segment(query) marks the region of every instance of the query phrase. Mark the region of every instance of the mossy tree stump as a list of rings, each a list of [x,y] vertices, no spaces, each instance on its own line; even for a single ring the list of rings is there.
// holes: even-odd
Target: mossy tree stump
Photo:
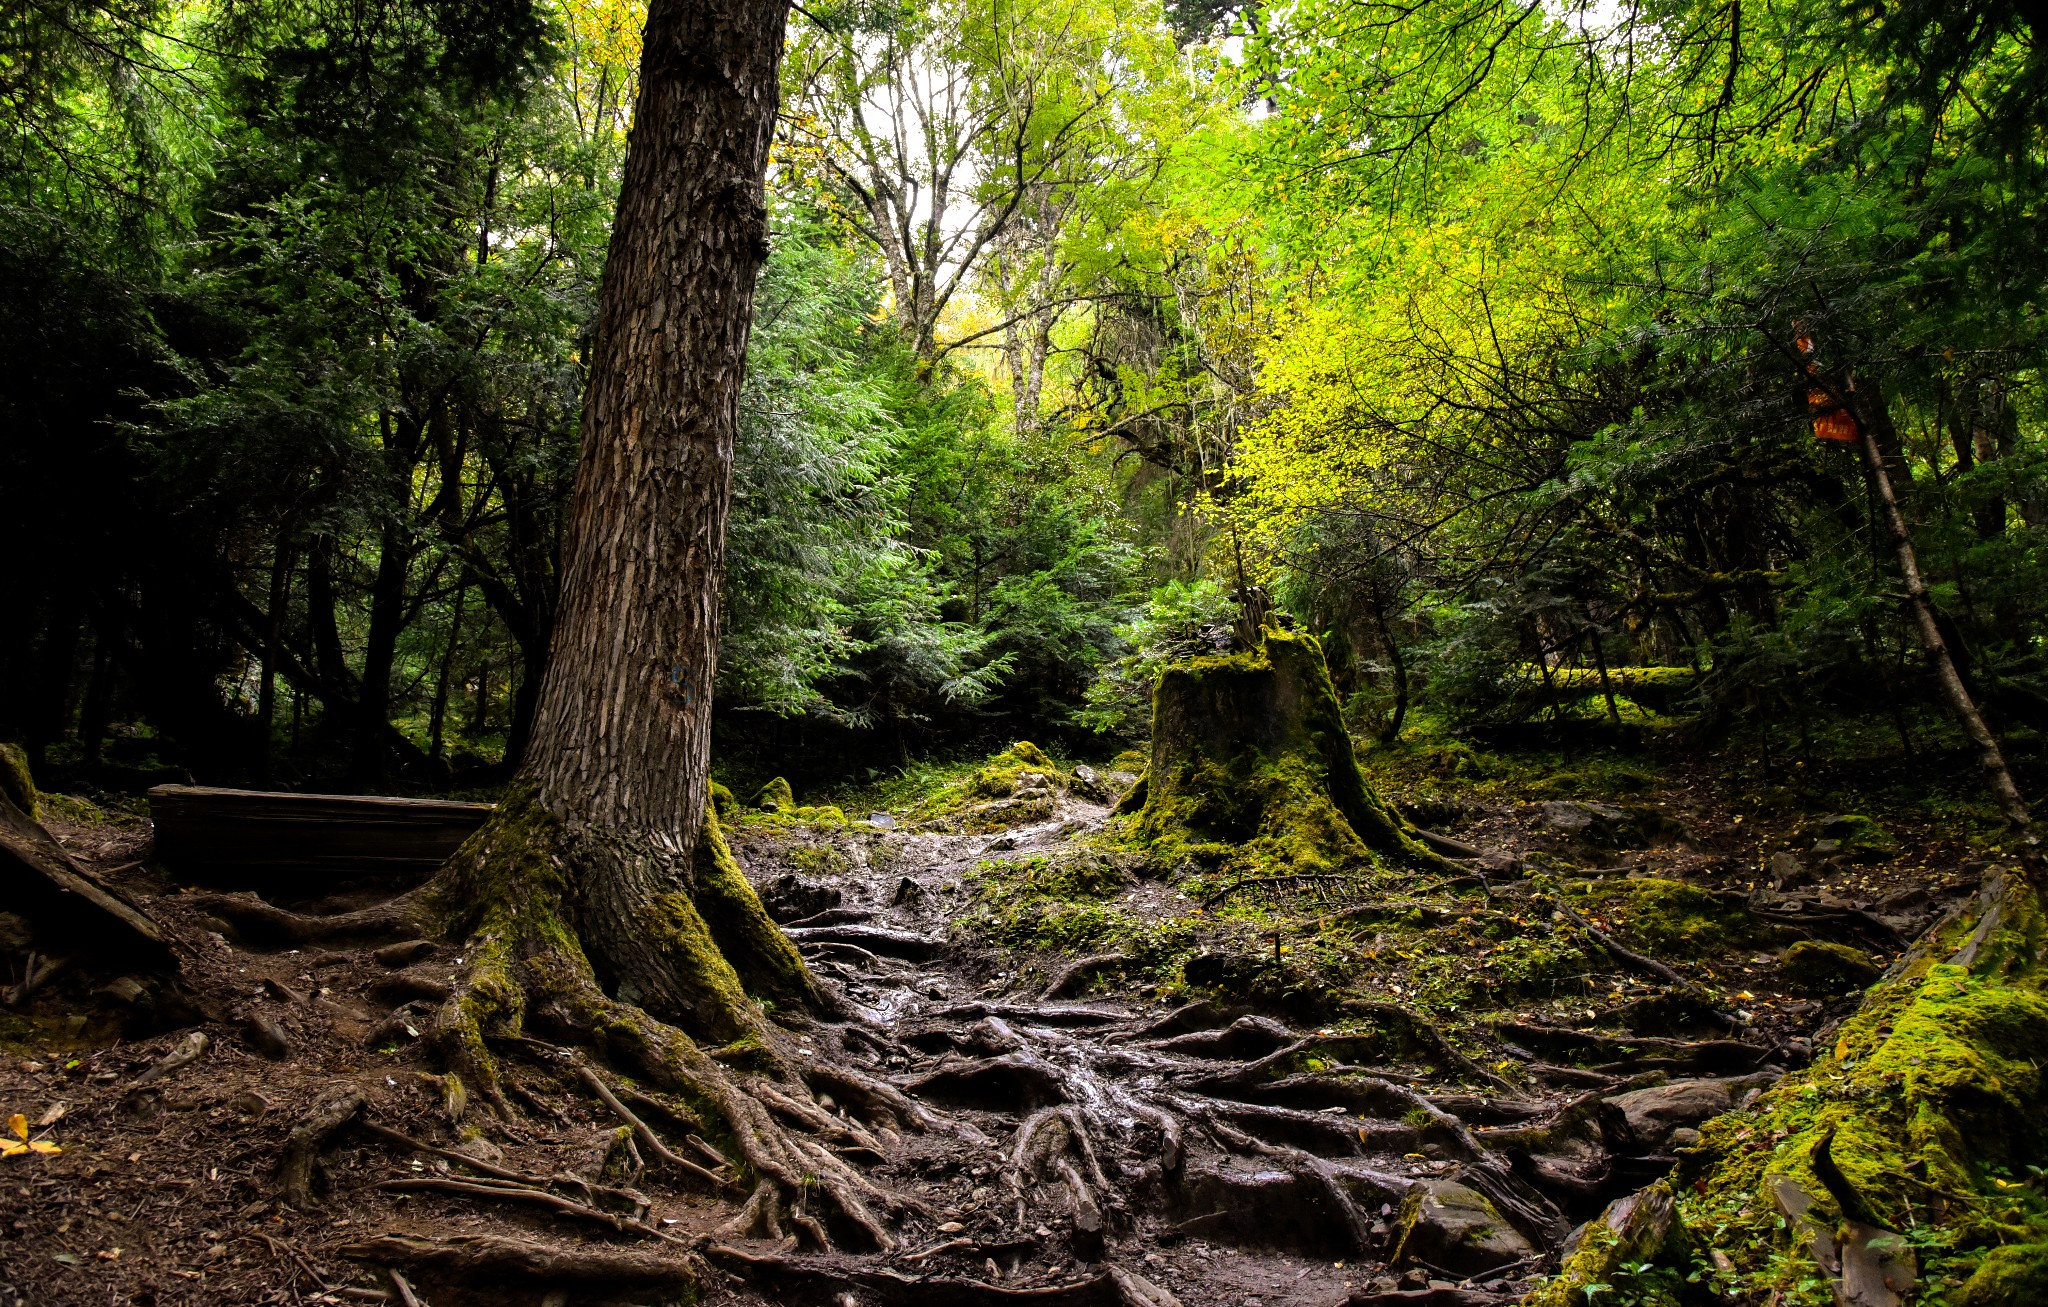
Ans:
[[[1416,829],[1372,789],[1358,766],[1320,646],[1314,637],[1267,628],[1259,650],[1198,659],[1166,669],[1155,691],[1151,758],[1147,771],[1117,808],[1136,817],[1131,830],[1163,862],[1231,865],[1276,874],[1318,874],[1365,866],[1377,855],[1414,868],[1460,870],[1423,843]]]

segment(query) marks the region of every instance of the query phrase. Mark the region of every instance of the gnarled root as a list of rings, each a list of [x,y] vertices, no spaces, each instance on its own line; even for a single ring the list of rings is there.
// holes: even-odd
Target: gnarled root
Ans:
[[[1031,1115],[1019,1126],[1005,1173],[1005,1181],[1020,1200],[1036,1182],[1056,1181],[1066,1188],[1076,1229],[1086,1235],[1100,1235],[1105,1225],[1103,1205],[1098,1195],[1109,1183],[1101,1167],[1083,1118],[1075,1108],[1064,1106],[1043,1109]]]
[[[344,1257],[391,1267],[405,1267],[459,1279],[510,1280],[590,1284],[621,1288],[694,1288],[701,1278],[702,1264],[697,1257],[672,1250],[659,1251],[587,1245],[564,1247],[542,1242],[491,1235],[470,1235],[436,1239],[389,1234],[341,1248]]]
[[[427,933],[426,920],[414,892],[356,911],[325,915],[299,913],[280,908],[251,893],[213,894],[196,897],[195,904],[233,928],[253,944],[298,945],[344,940],[411,939]]]

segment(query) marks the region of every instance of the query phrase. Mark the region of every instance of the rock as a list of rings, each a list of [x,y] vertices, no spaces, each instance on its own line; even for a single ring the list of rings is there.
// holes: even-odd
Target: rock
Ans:
[[[1793,944],[1782,957],[1781,968],[1789,984],[1803,992],[1819,995],[1831,995],[1868,987],[1877,982],[1883,969],[1865,953],[1850,946],[1832,942],[1806,940]]]
[[[1727,1079],[1702,1079],[1655,1086],[1602,1099],[1602,1128],[1613,1147],[1647,1153],[1661,1152],[1672,1146],[1677,1130],[1692,1127],[1735,1106],[1740,1094],[1758,1081],[1754,1077]]]
[[[1400,1218],[1403,1233],[1391,1261],[1411,1260],[1463,1275],[1488,1271],[1538,1256],[1538,1251],[1506,1221],[1485,1195],[1455,1180],[1424,1178],[1403,1205]],[[1427,1287],[1427,1276],[1419,1287]]]
[[[1523,1300],[1526,1307],[1583,1307],[1615,1279],[1616,1273],[1631,1262],[1683,1266],[1689,1261],[1690,1241],[1678,1215],[1670,1184],[1660,1181],[1610,1204],[1599,1218],[1573,1232],[1560,1251],[1562,1262],[1556,1275]],[[1601,1229],[1590,1239],[1595,1225]]]
[[[750,806],[762,811],[773,813],[793,811],[796,805],[791,787],[785,778],[777,776],[761,787],[750,801]]]
[[[736,798],[728,787],[714,780],[710,784],[711,799],[715,815],[721,822],[729,821],[737,815],[738,807]]]
[[[882,830],[893,830],[897,828],[897,823],[893,816],[886,812],[872,812],[867,819],[868,824]]]
[[[784,874],[764,882],[756,889],[763,906],[771,918],[780,924],[810,917],[840,904],[844,894],[838,887],[812,883],[793,874]]]
[[[1931,896],[1924,886],[1913,886],[1893,893],[1880,900],[1873,909],[1877,914],[1888,916],[1903,914],[1923,907],[1929,903]]]
[[[1777,890],[1782,891],[1812,884],[1814,880],[1813,874],[1801,861],[1797,855],[1789,852],[1778,852],[1771,857],[1768,868],[1773,885]]]
[[[1811,850],[1814,856],[1823,858],[1839,856],[1851,861],[1864,862],[1884,861],[1897,853],[1897,841],[1876,821],[1860,814],[1847,813],[1822,816],[1803,824],[1795,837],[1795,842],[1812,841]]]
[[[1586,801],[1551,801],[1541,804],[1544,823],[1551,829],[1577,843],[1608,850],[1639,848],[1691,841],[1691,835],[1681,824],[1653,808],[1633,807],[1626,808]]]
[[[1100,803],[1110,803],[1115,796],[1109,787],[1092,768],[1083,765],[1075,767],[1072,773],[1069,787],[1072,794]]]
[[[917,902],[924,897],[925,889],[920,883],[910,877],[906,876],[901,878],[891,900],[893,906],[900,906]]]

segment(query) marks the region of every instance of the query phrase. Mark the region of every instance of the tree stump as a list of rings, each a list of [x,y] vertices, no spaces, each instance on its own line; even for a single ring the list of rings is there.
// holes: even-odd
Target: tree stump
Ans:
[[[1163,862],[1256,869],[1269,874],[1314,874],[1366,867],[1379,855],[1410,866],[1456,871],[1461,869],[1425,846],[1416,830],[1371,788],[1357,765],[1320,646],[1312,636],[1266,628],[1258,650],[1197,659],[1166,669],[1155,692],[1151,760],[1146,773],[1119,804],[1118,812],[1137,815],[1132,831]]]

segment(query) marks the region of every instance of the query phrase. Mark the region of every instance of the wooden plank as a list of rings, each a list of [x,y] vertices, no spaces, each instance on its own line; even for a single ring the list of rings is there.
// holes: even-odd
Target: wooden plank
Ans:
[[[199,883],[262,888],[288,878],[302,886],[347,876],[425,876],[447,859],[486,819],[494,805],[429,799],[273,792],[167,785],[148,791],[158,857],[183,877]]]

